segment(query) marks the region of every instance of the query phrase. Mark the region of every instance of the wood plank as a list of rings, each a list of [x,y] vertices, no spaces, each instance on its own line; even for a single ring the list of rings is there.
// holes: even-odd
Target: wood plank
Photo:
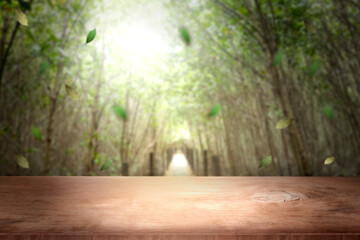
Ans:
[[[350,240],[360,239],[360,178],[356,177],[202,177],[0,177],[0,240],[11,239],[97,239],[101,240],[122,239],[211,239],[263,240],[343,239]]]
[[[356,235],[348,236],[350,235],[335,235],[331,236],[327,235],[307,235],[303,236],[295,235],[236,235],[238,236],[230,235],[0,235],[0,240],[359,240],[360,236]]]

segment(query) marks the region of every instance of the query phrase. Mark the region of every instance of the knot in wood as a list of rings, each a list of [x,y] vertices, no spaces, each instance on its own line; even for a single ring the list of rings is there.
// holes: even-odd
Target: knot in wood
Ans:
[[[295,201],[300,199],[300,195],[296,193],[289,192],[278,190],[273,190],[269,191],[263,192],[253,194],[251,197],[252,201],[258,202],[273,203],[282,202]]]

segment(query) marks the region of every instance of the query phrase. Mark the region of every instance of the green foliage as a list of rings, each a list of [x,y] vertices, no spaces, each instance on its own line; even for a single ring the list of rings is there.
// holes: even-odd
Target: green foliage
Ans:
[[[42,135],[40,129],[37,127],[33,126],[32,129],[33,136],[39,141],[42,141]]]
[[[42,63],[40,67],[40,74],[43,74],[49,69],[50,65],[48,61],[46,61]]]
[[[109,159],[101,166],[100,171],[104,171],[108,169],[109,169],[109,168],[112,164],[112,160]]]
[[[113,109],[116,115],[124,120],[127,120],[127,114],[125,110],[121,107],[119,105],[115,105],[114,107],[113,105]]]
[[[86,40],[86,44],[87,44],[93,41],[96,36],[96,28],[92,30],[88,33]]]
[[[333,115],[333,111],[331,107],[332,106],[327,105],[323,107],[325,108],[323,109],[326,116],[331,120],[333,120],[334,116]]]
[[[261,162],[259,166],[259,168],[265,167],[269,165],[270,164],[272,160],[272,156],[268,156],[264,158]]]
[[[283,57],[284,54],[282,52],[278,52],[274,57],[273,64],[273,66],[276,66],[282,61]]]
[[[209,119],[211,117],[212,117],[216,116],[220,111],[221,110],[221,106],[222,105],[218,104],[214,106],[213,107],[208,114]]]
[[[310,67],[310,75],[313,76],[314,76],[318,69],[319,65],[319,61],[318,60],[314,60],[316,61],[313,61]]]
[[[188,46],[191,44],[191,37],[189,32],[187,28],[183,26],[182,27],[181,26],[179,30],[180,32],[180,36],[184,43]]]

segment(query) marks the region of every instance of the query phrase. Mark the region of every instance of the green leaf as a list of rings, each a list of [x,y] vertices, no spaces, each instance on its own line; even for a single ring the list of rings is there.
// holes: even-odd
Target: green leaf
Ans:
[[[191,43],[191,37],[187,28],[183,26],[181,27],[180,28],[180,36],[181,38],[188,47]]]
[[[112,107],[114,108],[113,109],[117,116],[121,117],[123,120],[127,120],[127,114],[125,110],[121,107],[117,105],[116,105]]]
[[[20,167],[25,168],[29,168],[29,165],[27,160],[24,156],[20,155],[16,155],[16,161]]]
[[[49,68],[50,66],[49,62],[46,61],[42,63],[40,67],[40,74],[44,74]]]
[[[313,76],[314,76],[318,69],[319,65],[319,61],[315,60],[316,61],[313,61],[310,67],[310,75]]]
[[[110,159],[106,161],[101,167],[100,171],[104,171],[108,169],[112,164],[112,159],[111,161]]]
[[[89,32],[87,36],[86,43],[87,44],[93,41],[96,35],[96,28],[95,28]]]
[[[219,104],[218,104],[214,106],[213,107],[208,114],[208,117],[213,117],[217,115],[221,109],[221,105]]]
[[[283,129],[288,127],[291,123],[293,119],[294,118],[286,118],[282,119],[277,123],[276,128],[277,129]]]
[[[40,130],[38,130],[40,129],[34,126],[33,128],[32,126],[32,132],[34,136],[38,141],[42,141],[42,135]]]
[[[335,157],[331,157],[327,158],[324,162],[325,165],[328,165],[334,162],[335,161]]]
[[[268,156],[264,158],[260,164],[259,167],[260,168],[268,166],[271,162],[272,160],[272,156]]]
[[[70,86],[66,84],[65,85],[66,91],[68,96],[74,100],[75,100],[75,101],[79,99],[79,98],[78,94],[76,90]]]
[[[324,112],[327,117],[331,120],[333,120],[334,116],[333,115],[333,111],[331,107],[331,106],[326,105],[324,108]]]
[[[19,23],[24,26],[28,26],[28,21],[27,16],[19,9],[14,10],[16,11],[16,16]]]
[[[282,60],[283,56],[283,53],[282,52],[278,52],[274,57],[273,64],[273,66],[277,66]]]

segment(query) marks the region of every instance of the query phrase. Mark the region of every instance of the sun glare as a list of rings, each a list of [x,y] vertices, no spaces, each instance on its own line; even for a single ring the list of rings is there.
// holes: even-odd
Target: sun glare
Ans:
[[[171,165],[175,168],[186,168],[188,165],[187,161],[184,154],[180,153],[176,153],[173,157]]]
[[[165,44],[163,40],[162,36],[153,29],[137,24],[130,26],[126,26],[124,33],[124,38],[120,42],[124,50],[130,53],[138,56],[147,57],[154,57],[162,52],[164,44]]]
[[[113,28],[109,30],[109,39],[111,50],[109,53],[110,63],[115,63],[120,58],[137,71],[146,71],[146,69],[155,65],[165,56],[168,50],[167,44],[163,37],[160,30],[153,27],[138,23],[134,23],[129,25],[124,24]]]
[[[188,176],[192,175],[192,172],[187,160],[185,156],[182,152],[176,152],[178,153],[174,154],[168,170],[166,174],[168,176]]]

